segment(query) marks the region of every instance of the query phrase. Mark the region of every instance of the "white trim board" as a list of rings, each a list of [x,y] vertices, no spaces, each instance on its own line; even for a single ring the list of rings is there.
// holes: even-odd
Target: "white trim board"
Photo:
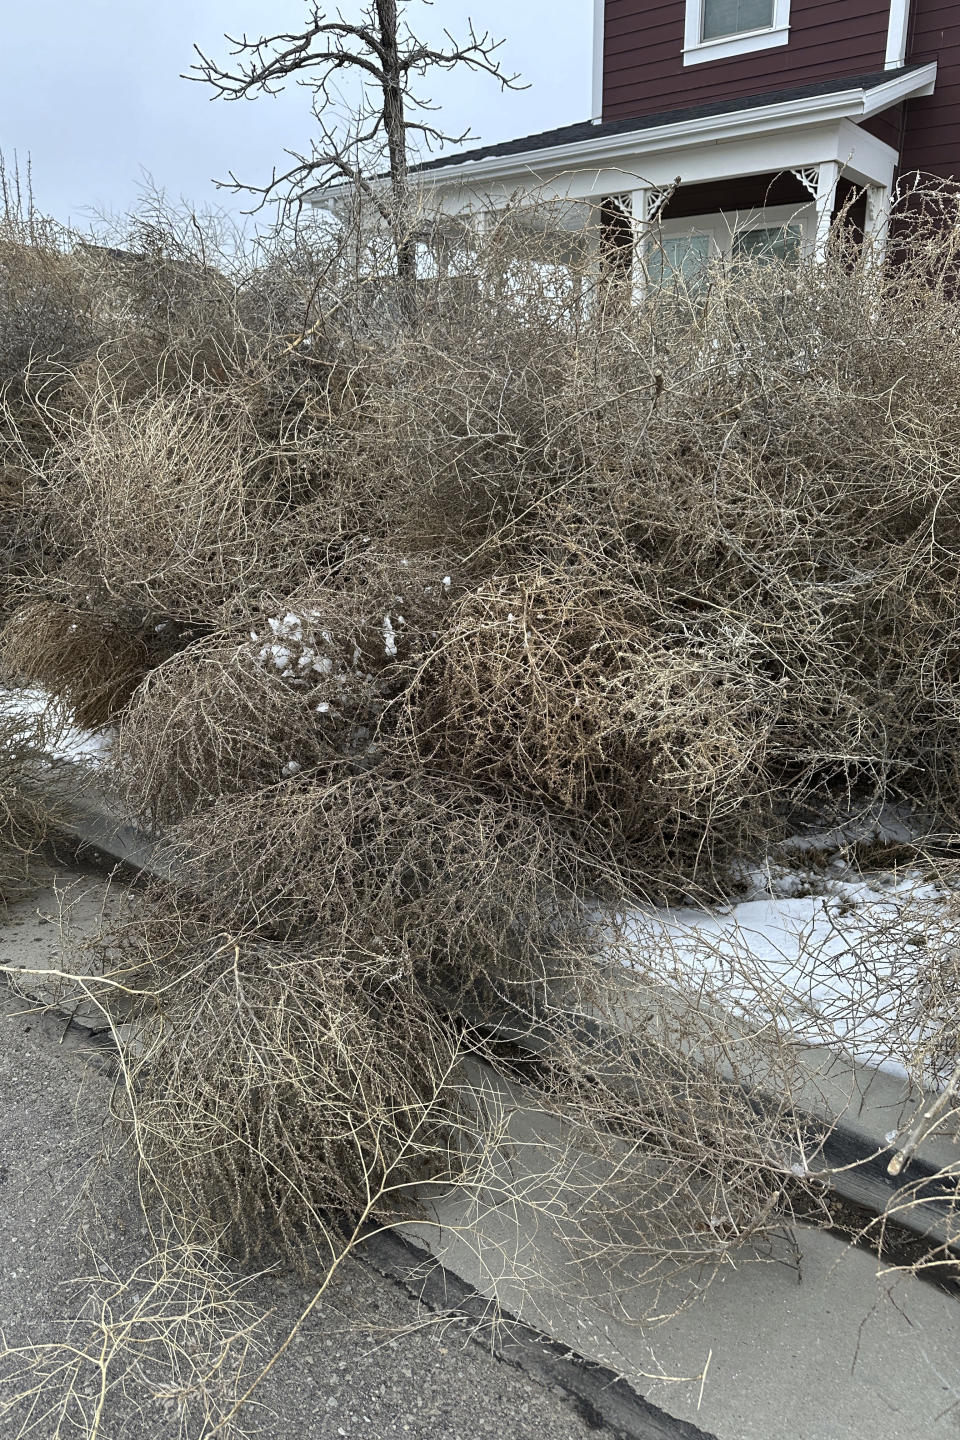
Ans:
[[[592,117],[595,123],[599,123],[602,117],[603,99],[605,20],[606,0],[594,0],[592,80]]]
[[[786,45],[789,41],[790,0],[774,0],[772,24],[758,29],[707,39],[703,39],[704,0],[686,0],[685,31],[683,62],[685,66],[708,62]]]
[[[464,170],[433,189],[433,203],[449,215],[475,209],[502,207],[513,195],[526,192],[546,200],[579,201],[646,188],[662,189],[673,185],[679,175],[682,184],[689,185],[811,168],[834,161],[842,173],[860,185],[890,186],[897,161],[897,152],[857,126],[844,121],[828,125],[797,126],[792,130],[741,138],[722,145],[675,145],[655,151],[636,151],[615,156],[608,163],[550,168],[521,163],[509,171],[485,177]]]
[[[890,11],[885,61],[885,69],[893,69],[903,65],[906,57],[911,7],[910,0],[890,0]]]

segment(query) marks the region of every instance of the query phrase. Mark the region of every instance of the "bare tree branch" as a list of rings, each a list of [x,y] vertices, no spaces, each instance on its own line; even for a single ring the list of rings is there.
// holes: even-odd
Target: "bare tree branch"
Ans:
[[[477,32],[472,23],[463,42],[444,29],[447,44],[438,46],[417,39],[405,18],[412,0],[366,0],[358,20],[348,20],[339,8],[333,12],[310,0],[302,32],[282,32],[257,38],[225,36],[231,47],[229,62],[221,64],[194,46],[198,59],[184,77],[210,85],[214,98],[237,100],[263,94],[277,95],[290,81],[313,91],[313,111],[320,128],[321,141],[312,143],[309,155],[286,152],[295,163],[280,173],[275,168],[265,185],[242,182],[232,173],[222,185],[260,197],[257,209],[276,197],[285,208],[300,207],[309,191],[346,183],[358,190],[388,227],[396,252],[402,302],[416,282],[416,252],[409,213],[410,136],[419,135],[428,148],[466,141],[471,131],[451,133],[422,115],[437,108],[412,90],[412,79],[461,67],[493,77],[505,89],[518,87],[518,77],[503,70],[497,54],[503,43],[487,31]],[[361,93],[353,116],[338,118],[329,82],[337,75],[353,73],[360,79]]]

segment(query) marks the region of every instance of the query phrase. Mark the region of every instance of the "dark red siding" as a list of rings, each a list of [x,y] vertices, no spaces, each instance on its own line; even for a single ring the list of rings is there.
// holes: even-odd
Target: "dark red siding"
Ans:
[[[960,178],[960,7],[955,0],[914,0],[908,57],[912,61],[938,60],[938,76],[935,95],[907,102],[904,138],[901,160],[901,173],[909,173],[917,170],[944,177]]]
[[[860,122],[863,128],[899,152],[903,137],[904,115],[904,106],[898,105]]]
[[[751,54],[688,66],[683,65],[685,0],[606,0],[605,27],[603,120],[641,116],[717,100],[763,93],[815,81],[861,75],[884,69],[890,0],[792,0],[790,44]],[[923,8],[945,17],[953,11],[952,31],[960,41],[960,14],[956,3],[932,2]]]

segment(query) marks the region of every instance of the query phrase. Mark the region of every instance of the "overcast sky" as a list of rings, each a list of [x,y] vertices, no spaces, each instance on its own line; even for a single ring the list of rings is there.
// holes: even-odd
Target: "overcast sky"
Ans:
[[[275,162],[281,164],[284,145],[303,146],[309,133],[309,115],[302,95],[235,103],[210,102],[207,88],[178,78],[191,62],[194,41],[217,58],[227,55],[223,32],[259,34],[295,22],[307,9],[301,0],[46,0],[43,4],[19,0],[4,7],[0,108],[0,150],[7,160],[32,158],[35,195],[41,208],[63,220],[83,221],[92,211],[120,214],[135,204],[145,173],[173,199],[183,198],[195,206],[226,205],[235,211],[251,202],[216,193],[212,181],[233,169],[244,179],[263,180]],[[506,41],[501,53],[505,67],[520,72],[531,88],[521,93],[503,94],[489,78],[464,74],[438,77],[432,88],[450,132],[470,125],[484,143],[590,117],[592,0],[439,0],[431,7],[413,0],[408,16],[421,33],[433,37],[444,25],[458,35],[468,16]],[[360,0],[344,0],[343,11],[357,14]]]

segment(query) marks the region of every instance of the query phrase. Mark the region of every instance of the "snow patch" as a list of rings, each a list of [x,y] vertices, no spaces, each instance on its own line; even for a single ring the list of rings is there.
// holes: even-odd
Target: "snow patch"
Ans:
[[[81,728],[73,722],[71,712],[48,692],[39,687],[16,689],[0,687],[0,711],[5,715],[22,718],[26,725],[41,724],[41,742],[44,755],[51,761],[64,761],[96,767],[104,765],[110,757],[115,737],[115,730],[109,726],[97,732]]]
[[[758,872],[746,898],[728,906],[635,909],[625,917],[623,963],[701,990],[705,997],[752,1022],[772,1022],[801,1044],[834,1046],[858,1062],[905,1077],[905,1058],[924,1038],[910,1025],[911,997],[916,994],[921,950],[911,946],[904,914],[908,902],[945,902],[939,889],[909,868],[867,875],[826,873],[816,876],[783,868],[776,873]]]

